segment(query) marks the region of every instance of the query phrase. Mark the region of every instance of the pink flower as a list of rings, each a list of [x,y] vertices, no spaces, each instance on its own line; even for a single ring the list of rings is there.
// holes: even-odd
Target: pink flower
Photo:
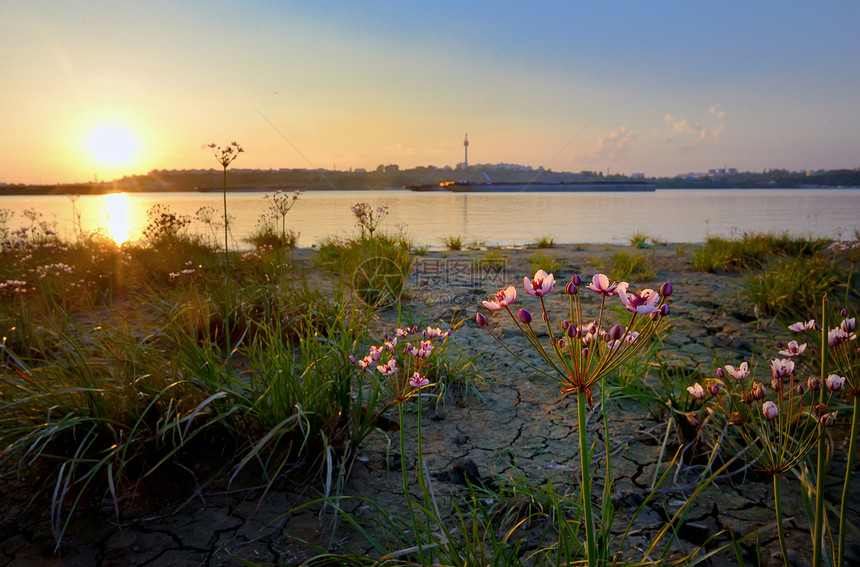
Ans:
[[[730,376],[736,380],[742,380],[748,377],[750,373],[748,363],[744,360],[736,369],[734,366],[728,365],[724,366],[725,370]]]
[[[429,380],[425,377],[421,376],[417,371],[413,373],[412,377],[410,377],[409,382],[410,386],[414,388],[420,388],[429,384]]]
[[[539,297],[548,294],[552,289],[555,283],[553,274],[547,274],[544,270],[539,269],[531,280],[527,277],[524,278],[524,287],[526,292],[530,295]]]
[[[516,298],[516,290],[514,286],[508,286],[506,289],[496,292],[493,298],[494,299],[482,301],[482,304],[488,309],[492,311],[498,310],[514,302]]]
[[[622,303],[628,311],[645,315],[649,315],[658,312],[659,308],[655,305],[659,302],[659,296],[653,289],[646,289],[633,293],[628,293],[627,291],[629,284],[626,282],[622,282],[616,285],[618,295]]]
[[[844,385],[846,378],[835,374],[830,374],[825,380],[826,387],[832,391],[837,391],[841,389]]]
[[[774,378],[781,378],[793,374],[795,367],[794,361],[789,358],[785,359],[776,359],[772,360],[771,365],[772,374]]]
[[[377,368],[378,371],[385,376],[391,376],[397,371],[396,360],[397,359],[391,358],[386,365],[378,365]]]
[[[836,346],[844,342],[856,340],[856,334],[852,332],[848,332],[841,327],[837,327],[828,331],[828,336],[827,340],[829,346]]]
[[[430,354],[434,347],[430,340],[425,340],[420,342],[420,347],[415,354],[418,358],[425,360],[429,358]]]
[[[378,361],[380,359],[384,349],[382,346],[370,346],[369,353],[368,357],[374,362]]]
[[[433,328],[429,326],[422,332],[422,336],[427,339],[437,338],[442,337],[446,337],[450,335],[450,331],[442,331],[441,328]]]
[[[606,296],[611,296],[615,294],[617,286],[617,284],[610,285],[608,277],[602,273],[594,275],[591,283],[586,286],[586,288],[596,293]]]
[[[700,400],[705,398],[705,391],[703,387],[697,381],[695,384],[686,388],[687,390],[693,398]]]
[[[805,322],[801,321],[788,326],[789,331],[798,332],[814,329],[815,324],[815,320],[810,320]]]
[[[850,333],[854,331],[856,327],[856,321],[854,317],[850,318],[845,318],[840,324],[840,328],[844,331]]]
[[[784,356],[789,357],[797,356],[801,354],[805,351],[807,347],[806,343],[798,345],[797,341],[793,340],[788,343],[787,348],[779,351],[779,355],[780,354]]]
[[[762,406],[762,410],[765,417],[769,419],[775,419],[779,415],[780,411],[777,405],[772,401],[765,401]]]

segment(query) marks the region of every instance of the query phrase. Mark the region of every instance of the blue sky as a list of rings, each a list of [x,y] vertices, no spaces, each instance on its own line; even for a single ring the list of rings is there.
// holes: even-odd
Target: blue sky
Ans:
[[[0,181],[36,183],[105,179],[157,169],[208,168],[217,165],[202,144],[238,141],[247,149],[234,167],[374,168],[380,164],[454,166],[463,159],[463,134],[470,134],[470,163],[519,163],[568,171],[595,170],[665,176],[726,166],[743,170],[859,167],[860,115],[856,101],[860,79],[860,37],[856,32],[860,4],[852,2],[535,2],[359,2],[13,2],[4,0],[0,47],[5,55],[0,105],[4,135],[0,141]],[[134,154],[114,163],[88,143],[93,131],[107,124],[125,131],[135,142]]]

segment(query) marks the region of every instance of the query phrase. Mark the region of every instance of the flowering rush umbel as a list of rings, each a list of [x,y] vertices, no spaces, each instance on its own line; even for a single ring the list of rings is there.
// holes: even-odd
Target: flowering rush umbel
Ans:
[[[756,467],[771,474],[780,475],[790,470],[807,456],[821,432],[820,426],[829,427],[835,423],[838,411],[828,411],[828,404],[833,396],[844,385],[844,378],[834,374],[822,379],[815,375],[807,377],[800,376],[796,357],[806,351],[806,343],[799,345],[793,341],[794,345],[779,352],[787,358],[773,358],[770,363],[770,379],[760,381],[751,377],[750,365],[744,361],[737,366],[725,365],[717,369],[716,376],[703,386],[698,382],[687,388],[694,399],[701,400],[705,407],[704,415],[692,411],[686,418],[691,425],[698,426],[707,418],[722,411],[726,417],[726,422],[736,428],[738,444],[748,452]]]
[[[556,324],[548,312],[545,299],[555,288],[555,277],[539,269],[532,278],[524,277],[524,291],[529,295],[537,298],[540,304],[541,318],[547,329],[547,339],[539,338],[533,326],[534,315],[527,308],[520,308],[515,315],[512,307],[518,295],[513,285],[499,291],[482,303],[490,312],[505,310],[534,349],[560,379],[563,393],[586,392],[591,404],[591,387],[598,380],[631,358],[658,328],[670,311],[665,299],[672,294],[672,283],[665,282],[658,293],[651,288],[633,292],[627,282],[611,282],[605,274],[595,274],[585,287],[579,275],[574,275],[564,286],[564,293],[569,299],[567,317]],[[629,314],[626,321],[615,324],[606,321],[606,302],[615,298]],[[596,318],[586,317],[583,312],[583,297],[586,293],[598,301]],[[517,358],[522,359],[507,348],[489,326],[485,315],[477,313],[476,324],[485,328],[501,346]]]
[[[349,357],[350,362],[361,370],[375,377],[379,376],[379,382],[393,404],[403,404],[423,388],[431,384],[426,374],[432,366],[430,359],[433,352],[444,347],[451,332],[429,326],[420,332],[417,326],[396,329],[393,335],[383,333],[384,341],[379,345],[370,346],[367,355],[360,359],[353,356]]]

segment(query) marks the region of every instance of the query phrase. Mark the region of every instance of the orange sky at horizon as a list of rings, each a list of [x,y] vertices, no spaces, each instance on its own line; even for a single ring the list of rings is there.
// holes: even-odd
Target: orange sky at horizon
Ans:
[[[563,171],[591,170],[666,176],[727,166],[743,171],[854,168],[860,137],[860,118],[853,96],[860,84],[860,41],[849,25],[860,16],[860,5],[838,1],[822,7],[787,1],[777,14],[764,7],[728,3],[720,14],[699,6],[623,1],[610,7],[548,2],[526,8],[485,2],[463,5],[445,1],[431,7],[371,3],[333,7],[257,1],[238,6],[227,2],[151,2],[144,5],[118,5],[91,0],[56,4],[38,0],[9,7],[0,27],[0,43],[7,63],[0,103],[4,136],[0,137],[0,182],[38,184],[108,180],[158,169],[206,169],[219,167],[205,144],[240,142],[246,151],[233,166],[255,169],[281,168],[374,169],[378,164],[456,166],[463,158],[463,134],[470,134],[469,163],[514,163]],[[102,127],[116,137],[93,144],[94,132]]]

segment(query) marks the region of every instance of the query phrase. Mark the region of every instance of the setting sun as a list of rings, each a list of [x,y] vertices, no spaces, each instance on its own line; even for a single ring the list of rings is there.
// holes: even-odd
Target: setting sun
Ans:
[[[139,144],[137,138],[128,130],[121,126],[113,124],[107,124],[98,127],[92,131],[87,139],[87,147],[95,159],[103,165],[112,166],[118,166],[127,164],[135,158]]]

